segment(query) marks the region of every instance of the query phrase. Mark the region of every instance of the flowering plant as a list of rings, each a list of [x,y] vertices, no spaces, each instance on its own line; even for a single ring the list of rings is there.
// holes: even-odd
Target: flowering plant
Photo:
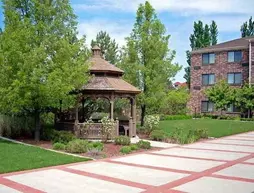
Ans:
[[[149,115],[145,116],[145,124],[144,126],[146,131],[147,129],[148,134],[149,134],[154,130],[155,130],[159,128],[159,124],[160,118],[158,115]]]
[[[113,137],[113,133],[115,128],[115,121],[110,119],[109,119],[108,115],[107,117],[103,117],[100,121],[102,124],[102,137],[104,138],[104,142],[106,142]]]

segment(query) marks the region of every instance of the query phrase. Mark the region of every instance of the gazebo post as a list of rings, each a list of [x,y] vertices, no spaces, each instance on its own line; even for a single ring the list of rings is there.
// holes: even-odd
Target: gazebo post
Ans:
[[[130,133],[133,135],[129,137],[137,136],[136,135],[136,105],[135,98],[132,98],[131,101],[131,110],[132,124],[132,129],[131,127],[132,131]]]
[[[113,97],[111,97],[110,102],[110,119],[113,120],[114,120],[114,101]]]

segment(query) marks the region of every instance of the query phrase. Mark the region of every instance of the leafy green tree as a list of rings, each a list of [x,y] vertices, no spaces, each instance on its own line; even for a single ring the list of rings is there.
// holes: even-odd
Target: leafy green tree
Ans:
[[[242,26],[241,27],[241,36],[244,37],[253,36],[254,34],[254,21],[252,21],[252,17],[250,17],[249,21],[244,22]]]
[[[172,61],[175,55],[174,51],[170,52],[168,45],[170,36],[166,35],[166,31],[165,27],[158,18],[153,7],[146,0],[145,4],[140,4],[136,14],[136,21],[130,37],[127,38],[127,45],[124,50],[123,58],[120,66],[125,70],[126,74],[125,78],[129,80],[133,84],[138,87],[143,91],[139,96],[139,103],[141,107],[141,124],[143,127],[146,112],[152,112],[152,110],[156,110],[158,106],[162,104],[162,100],[166,93],[169,81],[181,68],[178,64],[173,64]]]
[[[119,60],[118,55],[118,45],[115,40],[116,39],[112,39],[106,31],[101,31],[97,34],[96,39],[91,41],[91,46],[98,45],[100,47],[103,54],[104,58],[112,64],[116,64],[118,61]]]
[[[187,110],[186,108],[187,102],[189,98],[189,92],[188,92],[186,87],[182,87],[184,88],[173,89],[169,90],[165,98],[164,103],[161,108],[161,113],[166,114],[176,115],[177,114],[186,114]]]
[[[223,80],[214,85],[214,86],[205,90],[205,93],[209,100],[213,102],[215,106],[215,107],[218,111],[220,109],[222,114],[223,109],[224,110],[226,110],[227,106],[234,102],[235,100],[235,89],[232,88]]]
[[[88,67],[84,63],[87,54],[87,50],[85,46],[84,38],[80,40],[77,39],[77,24],[75,16],[68,0],[53,0],[49,1],[33,0],[3,0],[3,4],[5,20],[5,27],[1,38],[3,62],[0,63],[0,109],[2,113],[20,113],[24,114],[31,113],[35,118],[36,125],[35,128],[35,139],[39,141],[40,133],[40,117],[41,113],[51,109],[59,107],[59,100],[64,100],[68,101],[71,97],[68,93],[72,90],[78,88],[87,81],[87,77],[86,73]]]
[[[217,44],[217,40],[218,32],[217,26],[214,20],[210,26],[207,25],[207,24],[204,26],[202,21],[197,21],[199,22],[194,22],[194,29],[193,34],[191,34],[189,38],[190,42],[190,44],[191,50],[190,52],[190,50],[186,51],[186,54],[188,66],[185,69],[185,73],[184,77],[187,83],[189,88],[190,88],[190,75],[191,57],[191,51],[197,49]]]
[[[242,88],[238,88],[236,91],[236,97],[235,102],[236,106],[238,106],[243,112],[247,110],[248,112],[248,117],[249,119],[251,115],[251,111],[254,107],[254,87],[249,87],[249,85],[245,84]]]

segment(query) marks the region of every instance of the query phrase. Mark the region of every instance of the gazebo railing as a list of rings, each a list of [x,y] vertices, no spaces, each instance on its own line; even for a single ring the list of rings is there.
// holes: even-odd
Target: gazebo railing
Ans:
[[[102,123],[75,123],[75,133],[77,137],[87,139],[103,139],[105,134],[104,135],[103,127]],[[116,120],[114,126],[114,128],[110,136],[111,136],[111,139],[118,135],[119,129],[119,122],[120,121]]]

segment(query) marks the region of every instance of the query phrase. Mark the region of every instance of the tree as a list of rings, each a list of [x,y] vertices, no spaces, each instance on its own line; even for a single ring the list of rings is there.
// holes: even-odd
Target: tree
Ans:
[[[35,139],[39,141],[40,133],[40,114],[51,109],[59,107],[59,100],[68,100],[70,97],[69,92],[79,87],[86,82],[87,78],[86,72],[88,67],[84,63],[87,54],[87,50],[85,46],[84,38],[77,40],[77,24],[75,16],[68,0],[53,0],[49,1],[33,0],[3,0],[3,4],[5,20],[5,27],[1,38],[3,62],[0,63],[0,109],[2,113],[13,113],[30,114],[34,116],[36,124],[35,129]]]
[[[244,37],[253,36],[254,34],[254,21],[252,21],[252,17],[251,16],[248,22],[247,21],[243,23],[243,25],[241,27],[241,36]]]
[[[91,41],[91,46],[98,45],[100,47],[103,54],[104,58],[112,64],[116,64],[117,63],[119,59],[118,58],[118,45],[115,40],[116,39],[111,39],[111,38],[107,32],[105,31],[101,31],[97,34],[96,39]]]
[[[251,115],[251,111],[254,107],[254,87],[249,87],[249,85],[245,84],[242,88],[238,88],[236,91],[236,98],[235,102],[236,106],[238,106],[243,111],[249,110],[248,111],[248,117],[249,119]]]
[[[218,32],[217,26],[214,20],[210,26],[207,25],[207,24],[204,26],[202,21],[197,21],[199,22],[194,22],[194,29],[193,34],[191,34],[189,38],[190,42],[190,44],[191,50],[190,52],[190,50],[186,51],[187,64],[189,65],[185,68],[185,73],[184,77],[187,83],[189,88],[190,88],[190,74],[191,58],[191,51],[201,48],[217,44],[217,40]]]
[[[138,87],[143,91],[139,96],[138,101],[141,108],[141,125],[144,126],[144,118],[147,111],[150,112],[156,111],[158,106],[162,104],[162,100],[166,94],[169,81],[181,68],[178,64],[173,64],[172,61],[175,55],[175,52],[169,50],[168,45],[170,36],[166,35],[166,31],[165,27],[157,17],[155,11],[148,1],[144,4],[140,4],[136,14],[136,21],[130,37],[127,38],[127,44],[124,50],[123,57],[120,66],[125,70],[126,74],[124,78],[129,80],[133,84]]]
[[[210,88],[205,90],[205,93],[209,100],[210,102],[211,100],[214,104],[216,109],[218,110],[220,109],[222,114],[223,109],[224,110],[226,110],[227,106],[234,102],[235,100],[235,90],[228,85],[224,80],[222,80],[214,85],[214,86]]]

